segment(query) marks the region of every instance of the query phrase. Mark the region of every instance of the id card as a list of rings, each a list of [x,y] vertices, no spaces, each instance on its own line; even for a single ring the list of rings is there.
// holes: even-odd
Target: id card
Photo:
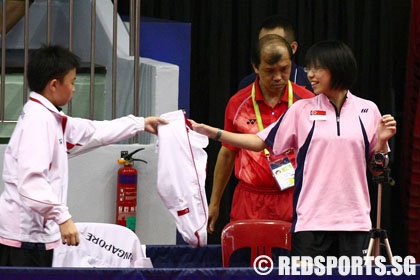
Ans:
[[[285,157],[278,159],[274,161],[270,161],[269,164],[272,171],[272,173],[277,182],[279,187],[282,191],[294,186],[294,178],[295,170],[288,156],[285,156]]]

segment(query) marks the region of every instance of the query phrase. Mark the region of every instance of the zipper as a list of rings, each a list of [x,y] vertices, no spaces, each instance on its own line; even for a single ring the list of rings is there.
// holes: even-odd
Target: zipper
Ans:
[[[338,112],[337,113],[336,117],[337,129],[337,135],[340,136],[340,116]]]
[[[337,136],[340,136],[340,113],[335,105],[335,104],[330,101],[330,102],[333,106],[335,110],[336,114],[336,118],[337,132]]]

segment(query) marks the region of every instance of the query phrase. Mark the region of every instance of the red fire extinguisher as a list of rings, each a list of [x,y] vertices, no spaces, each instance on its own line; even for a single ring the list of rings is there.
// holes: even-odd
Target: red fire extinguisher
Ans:
[[[147,162],[141,159],[135,159],[131,156],[139,151],[143,150],[145,148],[141,148],[129,153],[126,151],[121,151],[121,158],[117,160],[119,164],[123,164],[123,167],[119,168],[118,173],[117,195],[116,210],[116,223],[119,225],[125,226],[135,232],[136,224],[137,193],[137,188],[138,174],[137,170],[133,167],[134,161],[141,161],[147,164]]]

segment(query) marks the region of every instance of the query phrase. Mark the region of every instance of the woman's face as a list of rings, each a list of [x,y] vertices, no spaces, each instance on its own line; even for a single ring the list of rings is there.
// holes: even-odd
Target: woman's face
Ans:
[[[323,94],[327,95],[331,88],[330,86],[331,84],[331,73],[328,69],[321,65],[316,64],[318,65],[312,65],[305,68],[305,70],[307,73],[308,80],[309,80],[314,91],[314,93],[319,94],[323,93]]]

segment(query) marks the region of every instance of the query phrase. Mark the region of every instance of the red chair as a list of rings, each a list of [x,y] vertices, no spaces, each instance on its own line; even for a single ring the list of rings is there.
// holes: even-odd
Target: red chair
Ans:
[[[221,236],[222,257],[223,267],[228,267],[230,258],[233,252],[241,248],[251,248],[251,260],[250,265],[252,266],[255,259],[260,255],[265,255],[272,257],[272,247],[285,249],[289,251],[291,250],[291,224],[292,223],[278,220],[263,220],[255,219],[253,220],[240,220],[231,222],[224,227]]]

